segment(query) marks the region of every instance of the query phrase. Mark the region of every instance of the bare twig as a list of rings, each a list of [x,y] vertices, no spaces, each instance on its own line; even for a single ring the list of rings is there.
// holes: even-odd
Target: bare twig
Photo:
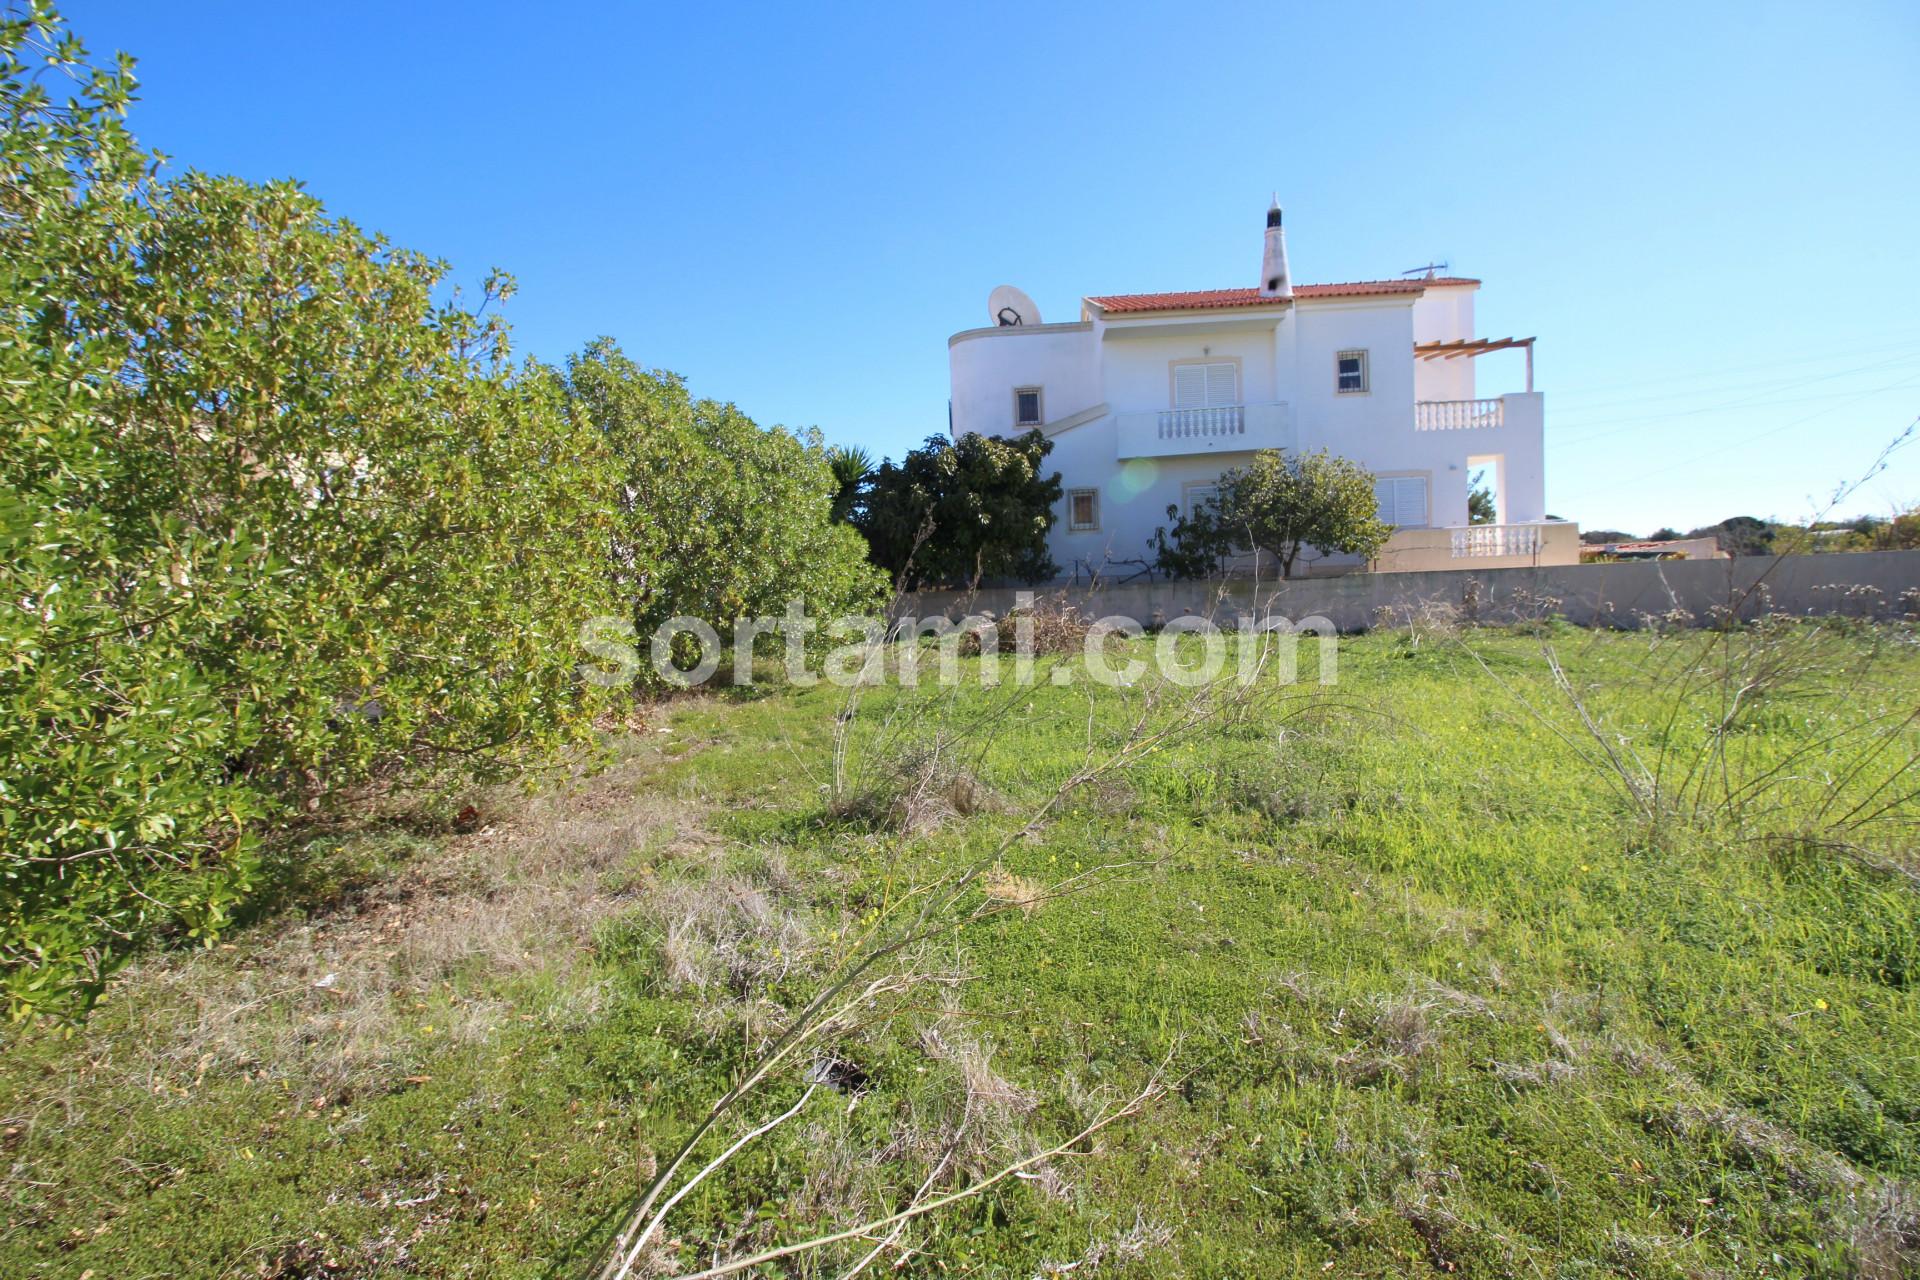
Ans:
[[[1002,1168],[947,1195],[909,1205],[906,1209],[879,1219],[745,1257],[733,1259],[706,1269],[677,1276],[674,1280],[713,1280],[834,1244],[864,1238],[979,1195],[1003,1181],[1037,1165],[1068,1154],[1100,1132],[1144,1110],[1146,1106],[1166,1092],[1164,1061],[1142,1090],[1124,1104],[1106,1112],[1064,1142]]]
[[[709,1176],[728,1162],[743,1148],[796,1115],[802,1110],[819,1087],[811,1083],[791,1108],[742,1136],[680,1187],[661,1207],[635,1239],[616,1274],[616,1280],[623,1280],[630,1272],[648,1241],[674,1206]]]

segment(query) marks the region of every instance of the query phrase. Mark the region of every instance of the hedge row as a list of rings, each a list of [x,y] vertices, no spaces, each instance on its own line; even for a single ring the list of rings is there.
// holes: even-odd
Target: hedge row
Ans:
[[[445,267],[332,218],[295,184],[259,185],[195,174],[165,181],[125,128],[132,63],[99,68],[51,14],[0,23],[0,395],[9,425],[0,448],[0,976],[11,1015],[82,1012],[128,955],[158,934],[213,938],[256,888],[262,832],[379,780],[498,774],[581,739],[605,695],[577,677],[581,628],[593,617],[726,616],[788,591],[814,595],[824,608],[864,602],[877,587],[857,536],[827,517],[835,488],[817,441],[763,428],[598,344],[565,371],[513,361],[493,305],[510,286],[496,277],[472,308],[444,286]],[[53,101],[39,72],[49,66],[78,78],[73,99]]]

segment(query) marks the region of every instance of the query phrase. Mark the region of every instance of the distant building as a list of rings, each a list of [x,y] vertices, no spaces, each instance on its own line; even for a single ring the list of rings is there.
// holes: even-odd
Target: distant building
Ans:
[[[1711,536],[1662,540],[1637,540],[1584,546],[1579,550],[1582,560],[1695,559],[1729,559],[1729,554],[1720,548],[1718,540]]]
[[[1050,539],[1052,555],[1068,574],[1119,573],[1151,556],[1149,540],[1172,506],[1184,512],[1215,492],[1219,474],[1261,449],[1330,450],[1373,472],[1381,517],[1398,530],[1374,567],[1382,570],[1577,562],[1577,527],[1544,517],[1543,396],[1532,389],[1532,338],[1490,340],[1474,336],[1475,279],[1447,275],[1331,284],[1293,284],[1279,208],[1268,212],[1260,283],[1256,287],[1085,297],[1075,322],[1046,324],[1021,292],[1003,286],[991,299],[995,326],[961,331],[949,339],[952,433],[1006,436],[1038,428],[1051,437],[1065,492]],[[1526,354],[1526,388],[1491,398],[1478,398],[1474,360],[1507,348]],[[1485,470],[1495,493],[1496,524],[1468,524],[1469,477]],[[1327,561],[1321,571],[1364,567]]]

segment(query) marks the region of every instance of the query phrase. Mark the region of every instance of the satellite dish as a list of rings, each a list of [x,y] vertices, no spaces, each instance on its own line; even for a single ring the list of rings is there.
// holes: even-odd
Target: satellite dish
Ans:
[[[989,299],[989,311],[994,324],[1001,327],[1034,326],[1041,324],[1039,309],[1027,294],[1012,285],[1002,285],[992,290]]]

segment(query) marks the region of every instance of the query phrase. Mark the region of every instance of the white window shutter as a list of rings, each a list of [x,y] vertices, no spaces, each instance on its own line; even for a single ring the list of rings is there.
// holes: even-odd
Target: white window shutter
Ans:
[[[1208,403],[1206,366],[1194,364],[1181,364],[1174,367],[1174,409],[1189,409],[1205,407]]]
[[[1396,492],[1395,497],[1396,523],[1407,528],[1422,528],[1427,526],[1427,481],[1422,477],[1399,477],[1394,481]]]
[[[1427,480],[1423,477],[1387,477],[1376,480],[1374,488],[1378,510],[1378,517],[1382,522],[1402,528],[1423,528],[1428,526],[1427,505]]]
[[[1225,362],[1206,365],[1206,404],[1214,407],[1238,404],[1237,369],[1233,363]]]

